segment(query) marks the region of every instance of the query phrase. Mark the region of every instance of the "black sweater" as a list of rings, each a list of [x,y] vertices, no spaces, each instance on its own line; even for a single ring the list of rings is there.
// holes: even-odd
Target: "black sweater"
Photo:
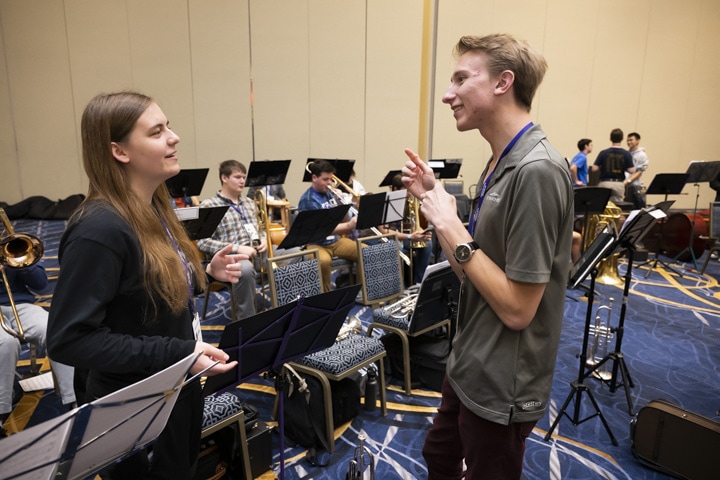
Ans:
[[[186,357],[193,352],[195,344],[189,310],[184,310],[179,316],[175,315],[159,300],[156,315],[141,282],[142,255],[138,239],[129,225],[114,209],[98,202],[86,209],[81,218],[68,225],[59,246],[60,273],[53,297],[49,316],[47,342],[50,354],[54,360],[88,370],[88,400],[102,396],[147,377]]]

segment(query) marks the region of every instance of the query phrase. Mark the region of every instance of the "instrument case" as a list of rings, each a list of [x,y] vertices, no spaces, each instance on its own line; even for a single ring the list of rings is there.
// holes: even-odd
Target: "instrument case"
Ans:
[[[689,411],[673,403],[663,400],[653,400],[639,410],[637,417],[631,421],[631,442],[633,455],[644,465],[676,477],[694,480],[715,479],[720,478],[720,422]]]

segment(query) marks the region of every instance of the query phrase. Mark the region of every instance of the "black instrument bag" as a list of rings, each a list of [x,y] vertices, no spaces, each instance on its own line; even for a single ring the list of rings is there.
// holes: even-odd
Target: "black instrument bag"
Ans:
[[[653,400],[639,410],[637,417],[631,421],[631,441],[633,455],[643,464],[649,467],[680,478],[695,480],[712,479],[720,478],[720,422],[689,411],[673,403],[663,400]]]

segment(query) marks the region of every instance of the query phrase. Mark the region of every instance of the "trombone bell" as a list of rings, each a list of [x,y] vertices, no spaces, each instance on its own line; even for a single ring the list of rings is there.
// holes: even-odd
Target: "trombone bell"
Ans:
[[[40,260],[44,252],[44,248],[42,243],[37,237],[26,234],[16,234],[4,209],[0,208],[0,219],[4,226],[6,235],[0,239],[0,264],[13,268],[25,268],[31,266]]]
[[[25,268],[31,266],[39,261],[44,252],[43,243],[36,237],[23,234],[13,234],[4,239],[0,243],[0,264],[13,268]]]

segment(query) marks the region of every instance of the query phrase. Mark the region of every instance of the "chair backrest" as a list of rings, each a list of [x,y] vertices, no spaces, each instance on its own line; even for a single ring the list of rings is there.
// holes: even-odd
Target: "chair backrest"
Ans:
[[[464,184],[464,180],[443,179],[443,184],[447,192],[453,195],[463,194]]]
[[[268,272],[271,296],[273,307],[284,305],[302,296],[308,297],[322,293],[322,277],[317,248],[279,256],[268,259]]]
[[[709,237],[714,238],[720,238],[720,202],[710,202],[710,214],[709,233]]]
[[[404,287],[403,274],[399,252],[399,246],[396,233],[358,238],[357,242],[358,248],[358,270],[359,280],[362,285],[362,303],[366,305],[378,304],[394,300],[402,295]]]

